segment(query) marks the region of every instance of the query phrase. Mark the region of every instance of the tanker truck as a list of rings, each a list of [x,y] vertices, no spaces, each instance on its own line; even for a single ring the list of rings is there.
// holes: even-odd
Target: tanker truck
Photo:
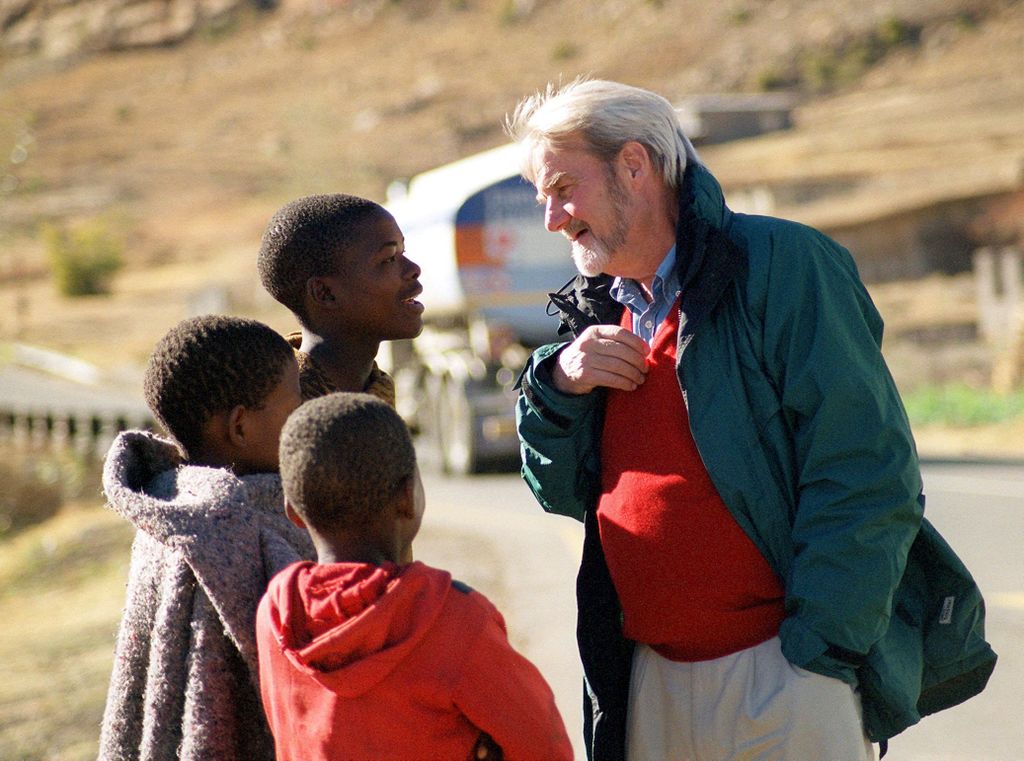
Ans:
[[[419,174],[405,184],[392,184],[386,205],[403,231],[408,256],[422,267],[424,330],[412,341],[384,342],[379,360],[395,377],[400,413],[421,439],[427,441],[445,473],[467,474],[517,461],[518,443],[515,431],[515,383],[532,349],[557,339],[557,318],[547,313],[548,294],[575,276],[568,240],[545,230],[543,209],[537,202],[535,188],[520,177],[517,146],[507,145]]]

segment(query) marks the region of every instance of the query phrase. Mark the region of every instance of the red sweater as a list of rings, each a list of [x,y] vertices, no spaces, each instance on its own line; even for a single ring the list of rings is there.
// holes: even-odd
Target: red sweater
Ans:
[[[503,749],[505,759],[572,759],[572,749],[549,687],[535,667],[509,646],[502,616],[484,596],[452,581],[448,573],[417,563],[407,565],[327,564],[304,562],[291,565],[273,578],[257,612],[257,638],[262,700],[275,741],[278,761],[467,759],[484,731]]]
[[[680,661],[708,660],[750,647],[775,635],[784,616],[782,585],[760,552],[730,514],[711,481],[693,441],[675,369],[678,311],[675,307],[654,336],[645,383],[632,392],[609,390],[602,442],[602,491],[597,516],[603,549],[623,609],[625,636],[648,644],[665,657]],[[631,325],[627,309],[622,325]]]

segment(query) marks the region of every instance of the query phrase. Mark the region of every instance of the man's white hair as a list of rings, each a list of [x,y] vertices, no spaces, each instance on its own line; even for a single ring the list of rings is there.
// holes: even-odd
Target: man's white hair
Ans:
[[[701,162],[693,146],[682,130],[675,110],[665,98],[647,90],[615,82],[579,77],[563,87],[550,83],[545,90],[523,98],[506,122],[506,129],[511,138],[523,148],[522,173],[531,183],[536,181],[534,161],[537,147],[556,147],[578,139],[594,155],[608,162],[615,158],[626,142],[635,141],[643,145],[669,188],[678,189],[687,162]]]

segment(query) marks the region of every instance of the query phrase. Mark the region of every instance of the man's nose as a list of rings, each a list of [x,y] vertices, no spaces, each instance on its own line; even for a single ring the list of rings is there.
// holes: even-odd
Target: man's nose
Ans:
[[[555,198],[548,198],[545,210],[545,225],[548,231],[553,232],[558,232],[566,225],[571,216],[566,212],[563,204]]]

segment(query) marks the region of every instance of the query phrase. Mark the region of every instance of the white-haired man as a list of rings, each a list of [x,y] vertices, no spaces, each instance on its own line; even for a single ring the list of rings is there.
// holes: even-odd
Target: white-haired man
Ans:
[[[524,372],[517,411],[525,480],[545,509],[584,521],[587,535],[578,583],[578,634],[589,708],[584,717],[588,754],[592,759],[873,759],[871,740],[883,742],[927,713],[957,703],[982,689],[996,659],[983,637],[981,598],[967,572],[922,516],[924,502],[917,454],[902,404],[880,351],[882,323],[847,251],[818,231],[784,220],[735,214],[726,207],[719,185],[697,157],[667,100],[653,93],[613,82],[581,80],[524,99],[508,121],[509,133],[523,148],[524,176],[536,185],[549,230],[568,236],[580,275],[570,289],[551,296],[573,341],[538,349]],[[938,658],[948,669],[938,678],[921,665],[931,628],[943,616],[950,635]],[[935,567],[953,568],[956,582],[927,588]],[[948,611],[940,610],[943,597],[955,598]]]

